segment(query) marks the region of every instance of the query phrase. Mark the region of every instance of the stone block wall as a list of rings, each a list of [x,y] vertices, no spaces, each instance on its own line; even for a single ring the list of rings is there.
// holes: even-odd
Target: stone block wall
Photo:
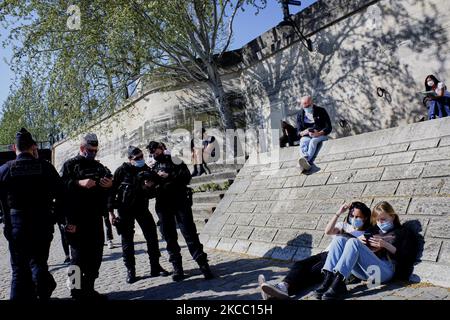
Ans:
[[[332,238],[323,234],[326,224],[343,203],[357,200],[372,206],[381,201],[389,201],[400,216],[402,222],[412,221],[425,241],[415,273],[424,281],[429,281],[450,287],[450,262],[449,257],[450,233],[450,118],[426,122],[338,139],[325,142],[316,161],[317,172],[307,175],[301,173],[296,161],[299,156],[298,148],[281,149],[279,160],[263,164],[251,164],[252,157],[239,173],[235,181],[202,231],[202,239],[212,248],[243,253],[256,256],[287,260],[297,260],[321,251],[326,247]]]

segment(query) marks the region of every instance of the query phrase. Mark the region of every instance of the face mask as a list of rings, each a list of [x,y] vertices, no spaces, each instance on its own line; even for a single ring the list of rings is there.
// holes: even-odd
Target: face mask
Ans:
[[[435,83],[433,83],[435,82],[431,80],[427,82],[428,86],[433,87]]]
[[[93,151],[90,151],[86,150],[85,152],[84,150],[83,156],[88,160],[94,160],[96,156],[97,152]]]
[[[305,108],[304,107],[305,113],[312,114],[313,112],[313,111],[312,107],[307,107],[309,108]]]
[[[156,161],[160,161],[163,160],[165,156],[164,153],[162,153],[159,155],[154,154],[153,157]]]
[[[364,224],[364,221],[362,219],[358,218],[351,218],[351,223],[354,228],[357,229],[361,228]]]
[[[134,160],[134,161],[133,165],[140,168],[141,166],[142,168],[145,164],[145,160],[141,159],[143,160]]]
[[[393,223],[389,221],[385,221],[387,222],[381,223],[377,222],[377,226],[378,226],[382,233],[386,233],[393,229],[394,227]]]

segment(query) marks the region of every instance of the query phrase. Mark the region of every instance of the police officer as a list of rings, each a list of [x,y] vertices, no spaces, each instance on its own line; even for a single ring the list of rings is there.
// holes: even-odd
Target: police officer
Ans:
[[[79,268],[81,279],[80,285],[71,290],[71,294],[74,299],[106,299],[106,297],[94,290],[94,283],[99,274],[99,270],[102,260],[104,240],[103,217],[108,214],[108,200],[112,184],[112,175],[107,168],[95,159],[98,149],[98,140],[96,135],[91,133],[83,137],[81,143],[78,155],[64,163],[61,174],[65,187],[66,195],[64,201],[64,213],[66,221],[66,235],[71,248],[71,264],[75,269]]]
[[[48,161],[36,159],[37,146],[31,135],[26,129],[22,128],[17,134],[15,148],[17,158],[0,167],[0,198],[4,215],[4,233],[9,243],[9,247],[12,271],[12,278],[10,300],[48,300],[57,285],[49,271],[47,263],[51,241],[53,237],[55,218],[52,213],[53,202],[61,198],[62,181],[54,167]]]
[[[166,276],[170,274],[159,265],[160,253],[157,234],[156,225],[152,216],[148,208],[150,195],[148,185],[148,176],[153,172],[145,163],[143,152],[138,148],[133,146],[129,146],[128,151],[128,157],[129,161],[122,164],[114,173],[113,186],[109,205],[110,217],[117,226],[121,235],[122,243],[123,258],[127,271],[126,282],[131,283],[136,281],[135,257],[134,246],[134,228],[136,220],[141,228],[144,236],[146,240],[151,269],[151,277]],[[114,213],[114,209],[118,209],[118,218]]]
[[[164,154],[164,149],[160,142],[151,141],[148,145],[147,149],[154,160],[152,170],[161,178],[156,188],[156,203],[155,210],[159,217],[161,224],[161,230],[164,238],[167,244],[167,250],[169,254],[169,261],[173,264],[174,272],[172,276],[174,281],[180,281],[185,278],[180,251],[180,247],[177,241],[177,223],[186,242],[191,255],[198,264],[206,280],[214,277],[207,261],[207,255],[203,250],[203,246],[200,242],[194,221],[191,207],[192,205],[192,190],[187,187],[191,179],[191,174],[185,163],[181,162],[178,164],[173,163],[171,156]]]

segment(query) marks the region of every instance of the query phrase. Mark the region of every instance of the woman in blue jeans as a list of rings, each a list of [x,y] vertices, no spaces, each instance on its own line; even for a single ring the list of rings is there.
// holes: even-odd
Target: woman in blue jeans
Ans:
[[[300,291],[309,287],[320,283],[323,279],[321,271],[324,265],[327,255],[328,247],[325,251],[294,263],[286,277],[280,282],[274,285],[267,283],[263,274],[259,275],[258,280],[259,286],[263,299],[289,299],[290,295],[296,294]],[[356,237],[362,235],[371,225],[371,209],[361,202],[354,202],[350,204],[344,204],[329,221],[325,229],[326,235],[336,236],[337,235],[349,237],[353,236]],[[347,210],[348,212],[343,222],[338,222],[338,220]]]
[[[380,202],[372,209],[372,222],[376,226],[370,235],[365,234],[356,238],[334,237],[323,268],[324,280],[322,284],[315,292],[317,298],[324,300],[332,300],[341,298],[347,294],[347,289],[344,281],[352,274],[362,280],[368,280],[374,271],[380,276],[376,281],[383,283],[390,281],[395,275],[402,279],[410,277],[417,253],[417,239],[409,229],[402,227],[398,216],[388,202]]]

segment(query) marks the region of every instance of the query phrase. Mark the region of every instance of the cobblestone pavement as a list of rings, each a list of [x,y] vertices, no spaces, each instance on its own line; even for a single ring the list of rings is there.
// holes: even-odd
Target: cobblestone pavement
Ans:
[[[127,300],[142,299],[193,299],[254,300],[261,299],[260,293],[257,289],[257,276],[263,273],[268,281],[275,282],[282,279],[289,267],[290,263],[272,260],[254,258],[249,256],[213,250],[207,251],[213,271],[219,277],[208,281],[204,280],[195,263],[191,258],[186,246],[181,247],[185,270],[189,277],[182,282],[176,283],[169,277],[149,278],[150,269],[145,244],[140,237],[136,236],[136,252],[137,274],[142,278],[134,284],[126,284],[125,279],[125,268],[122,261],[118,238],[115,239],[116,248],[112,249],[105,247],[103,261],[99,278],[96,283],[97,290],[102,293],[108,293],[109,299],[123,299]],[[394,283],[387,286],[368,290],[364,284],[354,285],[350,287],[353,294],[352,299],[389,300],[407,299],[434,300],[450,300],[450,289],[438,287],[427,284],[404,284]],[[62,264],[64,257],[58,233],[55,237],[52,243],[51,252],[49,260],[50,269],[58,285],[52,297],[65,299],[69,297],[69,291],[65,285],[65,274],[66,266]],[[9,254],[6,241],[2,235],[0,241],[0,299],[9,299],[10,276]],[[162,249],[161,263],[167,270],[171,269],[166,250]],[[306,292],[295,297],[295,299],[314,299]],[[161,241],[159,246],[164,249],[165,243]]]

